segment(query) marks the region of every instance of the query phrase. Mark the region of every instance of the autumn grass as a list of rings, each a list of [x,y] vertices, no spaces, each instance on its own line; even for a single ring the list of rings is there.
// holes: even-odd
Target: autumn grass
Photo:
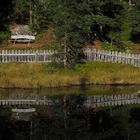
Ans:
[[[107,63],[95,62],[87,62],[89,63],[82,64],[78,64],[72,69],[64,69],[52,68],[48,65],[47,64],[35,63],[12,63],[0,64],[0,87],[5,88],[33,88],[52,87],[58,87],[65,86],[80,85],[85,86],[83,85],[100,84],[140,84],[140,69],[132,66],[120,64]]]

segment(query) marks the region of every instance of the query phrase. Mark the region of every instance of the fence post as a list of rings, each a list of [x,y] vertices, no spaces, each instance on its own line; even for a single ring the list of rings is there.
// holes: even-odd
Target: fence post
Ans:
[[[39,55],[37,50],[35,53],[35,62],[38,62],[38,55]]]

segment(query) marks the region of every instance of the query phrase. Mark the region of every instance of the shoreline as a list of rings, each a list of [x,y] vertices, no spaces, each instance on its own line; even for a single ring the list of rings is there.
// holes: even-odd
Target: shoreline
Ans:
[[[93,84],[79,85],[69,85],[71,86],[67,85],[57,86],[57,85],[53,87],[45,86],[47,87],[1,87],[0,85],[0,89],[5,89],[10,90],[11,88],[11,90],[15,89],[30,90],[35,90],[48,89],[52,89],[67,88],[77,88],[82,89],[83,88],[84,89],[85,88],[97,86],[105,86],[109,87],[107,86],[112,87],[125,87],[129,86],[127,87],[136,86],[140,86],[140,83],[132,84],[127,84],[129,83],[125,84],[127,83],[118,84],[114,83],[116,84],[111,83],[113,84]]]

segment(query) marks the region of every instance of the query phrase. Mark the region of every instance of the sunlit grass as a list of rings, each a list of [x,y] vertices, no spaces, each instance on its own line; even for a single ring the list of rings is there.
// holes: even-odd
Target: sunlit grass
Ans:
[[[100,84],[140,84],[140,69],[132,66],[120,64],[107,63],[95,62],[87,62],[89,63],[82,64],[78,64],[72,69],[67,70],[65,69],[60,69],[54,68],[50,70],[50,68],[47,64],[27,63],[12,63],[0,64],[0,87],[7,87],[14,88],[12,87],[25,88],[33,88],[50,87],[71,86],[71,85]]]

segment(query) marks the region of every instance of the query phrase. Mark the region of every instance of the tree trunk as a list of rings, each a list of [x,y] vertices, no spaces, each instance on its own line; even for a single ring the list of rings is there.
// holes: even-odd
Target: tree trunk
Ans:
[[[30,16],[30,24],[31,26],[33,22],[32,17],[32,12],[33,14],[32,7],[32,1],[30,0],[30,12],[29,10]]]
[[[64,44],[64,67],[67,68],[67,33],[65,31]]]
[[[65,5],[64,3],[65,7],[65,22],[64,20],[65,28],[64,41],[64,67],[67,68],[68,67],[67,62],[67,53],[68,49],[67,42],[67,5],[66,0],[64,1]]]
[[[132,0],[129,0],[129,6],[133,5],[132,4]]]
[[[100,27],[100,36],[104,35],[103,34],[103,25],[98,26]]]
[[[66,104],[67,100],[67,96],[64,96],[63,99],[63,103],[64,103],[63,107],[64,115],[64,128],[67,129],[67,102]]]
[[[113,44],[113,39],[111,38],[110,46],[114,45]]]

